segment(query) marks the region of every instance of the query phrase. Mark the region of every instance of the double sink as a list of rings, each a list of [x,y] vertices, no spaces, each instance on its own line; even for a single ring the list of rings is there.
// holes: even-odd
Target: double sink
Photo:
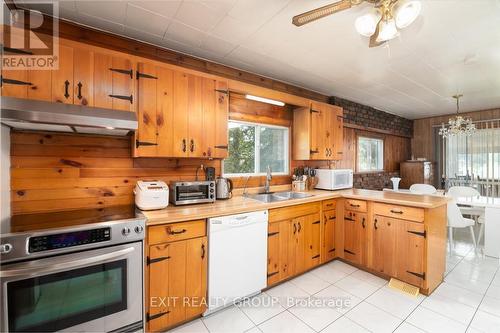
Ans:
[[[257,194],[253,194],[247,195],[247,197],[261,202],[267,203],[283,201],[287,200],[307,198],[313,196],[313,195],[305,193],[294,192],[290,191],[282,191],[284,192],[265,193]]]

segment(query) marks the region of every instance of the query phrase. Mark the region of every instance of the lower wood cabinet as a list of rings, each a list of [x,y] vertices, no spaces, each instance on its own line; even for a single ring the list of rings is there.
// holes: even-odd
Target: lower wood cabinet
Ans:
[[[322,250],[322,256],[321,261],[324,262],[330,261],[336,257],[336,244],[335,240],[336,234],[335,230],[336,226],[336,209],[324,211],[323,216]],[[329,207],[328,204],[324,204],[322,208]]]
[[[311,268],[320,264],[321,258],[321,230],[320,203],[313,203],[282,208],[272,209],[269,214],[268,245],[268,286],[303,272]]]
[[[200,315],[205,311],[205,298],[207,294],[207,236],[157,244],[149,246],[149,254],[147,260],[147,298],[146,302],[148,331],[160,331],[177,324]]]
[[[362,264],[365,262],[366,250],[365,248],[366,244],[366,237],[367,213],[360,213],[356,211],[352,211],[346,210],[344,213],[344,259],[345,259],[356,264]]]

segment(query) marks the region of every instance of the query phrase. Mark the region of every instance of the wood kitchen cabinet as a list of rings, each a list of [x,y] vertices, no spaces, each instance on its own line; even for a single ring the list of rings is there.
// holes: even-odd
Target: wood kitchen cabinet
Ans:
[[[335,209],[334,209],[323,212],[323,249],[322,262],[326,262],[331,260],[336,257],[335,248],[335,227],[337,216]]]
[[[360,212],[346,210],[344,213],[344,258],[347,260],[356,264],[363,264],[365,260],[366,252],[365,248],[366,242],[367,213],[358,213]]]
[[[312,101],[310,107],[303,107],[294,109],[293,132],[293,159],[298,160],[338,160],[342,158],[343,140],[343,124],[342,117],[343,111],[340,107],[324,103]]]
[[[147,261],[147,292],[148,298],[146,304],[148,308],[146,318],[148,326],[148,331],[160,331],[200,315],[207,309],[204,305],[207,288],[207,237],[203,236],[180,240],[150,245]],[[193,224],[182,224],[182,230],[193,229],[183,234],[195,235],[198,231],[198,221]],[[168,227],[177,228],[176,224],[172,224]],[[150,232],[158,232],[151,230]]]
[[[268,286],[272,285],[292,276],[299,274],[319,264],[321,259],[320,242],[320,228],[321,224],[319,203],[314,203],[274,209],[269,210],[268,250]]]
[[[396,259],[398,255],[397,248],[398,226],[399,228],[400,221],[392,218],[376,215],[375,214],[373,221],[373,226],[371,236],[372,244],[371,249],[372,253],[370,262],[368,263],[368,267],[380,273],[383,273],[390,276],[396,276],[396,272],[397,268]]]

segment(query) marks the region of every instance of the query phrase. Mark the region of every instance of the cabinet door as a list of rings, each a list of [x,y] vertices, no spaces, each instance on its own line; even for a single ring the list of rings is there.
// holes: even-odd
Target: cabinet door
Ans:
[[[396,276],[396,258],[397,254],[396,249],[396,244],[398,225],[400,221],[390,218],[376,215],[373,220],[372,237],[372,250],[371,263],[369,263],[369,267],[382,273],[392,276]]]
[[[22,98],[26,99],[28,95],[28,89],[32,84],[29,80],[28,75],[28,71],[24,70],[7,70],[2,68],[2,83],[1,88],[2,96],[9,97],[13,97]]]
[[[162,157],[169,157],[173,156],[173,132],[174,124],[173,120],[174,114],[173,106],[174,94],[173,77],[174,73],[171,69],[162,67],[157,67],[157,79],[156,116],[157,146],[157,156]]]
[[[216,81],[212,79],[202,78],[202,133],[201,142],[198,144],[200,152],[203,157],[214,157],[215,153],[214,149],[216,137],[216,113],[217,109],[216,102]]]
[[[157,87],[158,79],[157,66],[149,63],[138,63],[137,68],[141,76],[138,77],[138,90],[137,94],[138,112],[138,130],[136,133],[136,140],[135,144],[136,150],[136,156],[147,157],[153,157],[157,156],[158,139],[157,116]]]
[[[323,250],[322,261],[325,262],[331,260],[335,258],[335,232],[336,210],[331,210],[324,213],[323,222]]]
[[[320,240],[321,224],[320,217],[319,213],[315,214],[307,215],[304,220],[305,225],[304,228],[304,243],[305,247],[304,254],[304,262],[306,270],[311,268],[320,264],[321,251],[320,246]]]
[[[148,321],[150,331],[158,331],[168,326],[169,324],[170,313],[169,290],[168,279],[171,269],[169,253],[169,246],[168,242],[163,244],[154,245],[149,247],[149,254],[150,264],[148,265],[149,271],[149,298],[146,305],[148,309],[148,317],[152,319]]]
[[[326,138],[325,133],[326,123],[325,125],[327,115],[320,103],[312,103],[311,108],[311,128],[310,132],[311,138],[311,154],[310,156],[311,160],[322,160],[326,159]]]
[[[228,155],[228,128],[229,106],[229,98],[228,85],[227,81],[222,81],[218,80],[216,83],[216,89],[217,89],[215,97],[216,101],[215,122],[215,143],[212,154],[214,158],[226,158]]]
[[[74,48],[74,67],[73,98],[74,104],[88,106],[94,106],[94,52],[87,49],[79,48]]]
[[[397,247],[396,251],[397,259],[397,268],[396,273],[398,278],[406,282],[419,287],[423,287],[425,279],[424,252],[425,250],[425,227],[423,223],[411,222],[400,220],[398,220],[397,235]]]
[[[69,104],[73,104],[73,69],[74,67],[73,48],[66,46],[60,45],[59,50],[59,54],[58,69],[52,71],[52,89],[51,93],[53,102],[64,103]]]
[[[189,85],[188,74],[177,71],[176,70],[173,75],[173,125],[172,152],[173,157],[188,157],[188,101],[189,97],[188,90]]]
[[[102,108],[112,109],[113,105],[113,99],[108,95],[112,95],[112,85],[113,75],[110,69],[113,66],[112,57],[110,54],[96,53],[94,55],[94,82],[93,86],[94,92],[94,106]]]
[[[349,211],[345,211],[344,218],[344,258],[354,263],[361,264],[363,263],[364,251],[363,247],[365,242],[366,218],[366,214],[355,212]]]
[[[51,101],[52,81],[52,70],[28,70],[28,81],[32,84],[28,88],[27,94],[27,98],[35,100]]]
[[[289,276],[288,249],[289,251],[290,220],[270,223],[268,229],[268,254],[267,277],[267,282],[268,286],[276,283],[288,277]]]
[[[294,257],[295,265],[294,274],[299,274],[306,270],[306,244],[305,237],[306,229],[308,218],[308,216],[303,216],[294,219],[295,225],[294,231],[297,230],[294,234],[295,238]]]
[[[202,92],[203,78],[201,77],[189,74],[188,77],[188,106],[187,110],[188,122],[188,157],[203,157],[202,151],[203,131],[203,113]]]
[[[186,307],[186,318],[191,318],[201,314],[206,310],[207,282],[207,238],[205,237],[191,239],[186,241],[186,253],[185,260],[187,264],[186,267],[186,290],[184,295],[186,296],[188,301]]]
[[[338,160],[342,160],[343,156],[343,143],[344,141],[343,136],[344,138],[343,129],[343,109],[339,107],[335,107],[334,129],[335,127],[334,134],[334,138],[333,153],[334,159]]]

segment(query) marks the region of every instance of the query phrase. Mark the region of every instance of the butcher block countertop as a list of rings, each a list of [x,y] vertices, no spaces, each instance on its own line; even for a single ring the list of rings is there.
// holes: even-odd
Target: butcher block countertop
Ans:
[[[144,216],[147,217],[147,226],[162,224],[215,217],[275,208],[290,206],[336,198],[343,198],[363,200],[399,205],[423,208],[435,208],[443,205],[447,203],[448,199],[444,197],[404,194],[392,192],[355,189],[350,189],[346,190],[332,191],[314,190],[306,193],[314,195],[307,198],[287,200],[269,203],[265,203],[249,198],[241,196],[236,196],[227,200],[219,200],[212,204],[200,204],[181,206],[176,206],[170,205],[166,209],[151,211],[143,211]]]

